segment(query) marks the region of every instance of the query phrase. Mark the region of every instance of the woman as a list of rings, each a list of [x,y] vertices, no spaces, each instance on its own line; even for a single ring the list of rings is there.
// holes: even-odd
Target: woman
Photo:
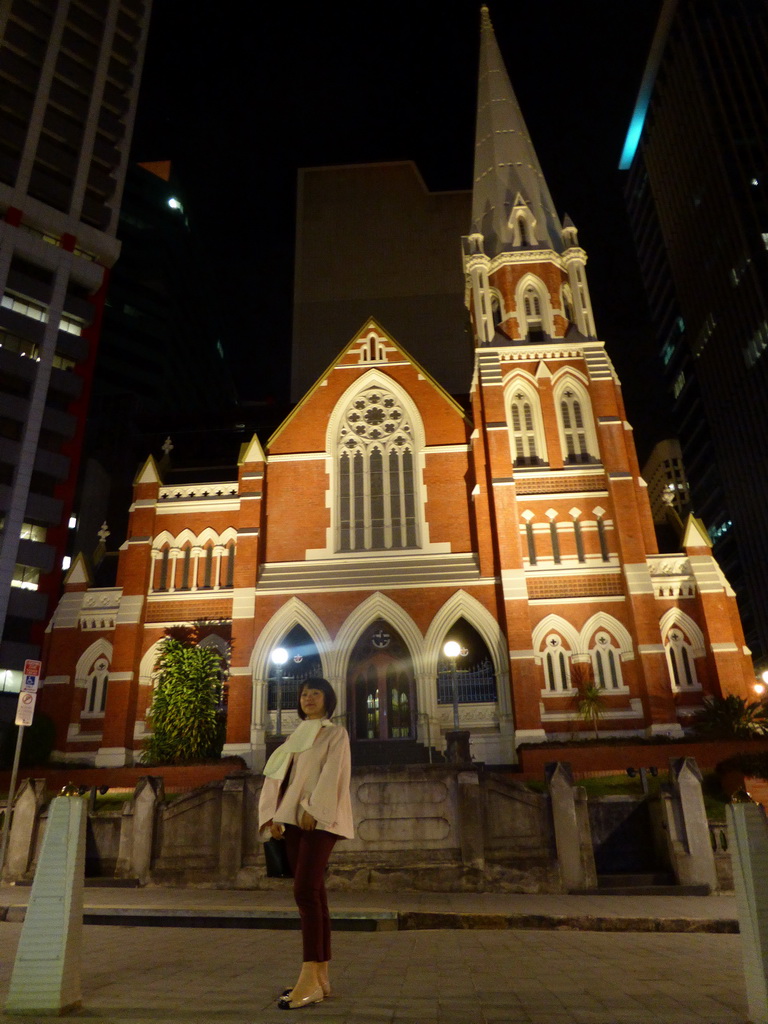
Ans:
[[[329,720],[336,707],[336,695],[328,682],[320,677],[305,680],[299,696],[298,715],[302,720],[292,735],[272,754],[264,768],[265,779],[259,803],[259,831],[262,838],[284,839],[289,862],[294,876],[294,894],[300,914],[303,946],[303,964],[296,984],[282,995],[277,1004],[282,1009],[298,1009],[320,1001],[330,994],[328,963],[330,959],[330,921],[323,875],[332,849],[338,839],[354,837],[350,795],[350,747],[347,731]]]

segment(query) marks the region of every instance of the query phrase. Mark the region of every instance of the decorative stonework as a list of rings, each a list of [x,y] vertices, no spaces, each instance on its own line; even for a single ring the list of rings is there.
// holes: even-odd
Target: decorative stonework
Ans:
[[[688,558],[684,556],[648,555],[647,561],[656,598],[661,599],[693,598],[697,591],[696,582]]]

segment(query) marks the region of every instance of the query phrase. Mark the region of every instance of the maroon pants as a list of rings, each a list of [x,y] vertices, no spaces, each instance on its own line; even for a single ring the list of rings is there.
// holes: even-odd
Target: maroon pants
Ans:
[[[293,825],[287,824],[284,835],[287,855],[294,877],[294,896],[300,914],[303,946],[303,961],[325,962],[331,959],[330,936],[330,921],[324,879],[325,869],[332,849],[339,837],[335,834],[319,829],[308,831]]]

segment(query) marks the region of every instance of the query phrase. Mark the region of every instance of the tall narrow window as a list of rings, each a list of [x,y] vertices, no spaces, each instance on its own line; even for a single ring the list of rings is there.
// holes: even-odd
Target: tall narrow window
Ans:
[[[210,544],[205,551],[204,588],[210,588],[212,584],[213,554],[213,548]]]
[[[610,560],[610,557],[607,544],[605,525],[602,517],[597,519],[597,528],[602,560],[606,562]]]
[[[553,556],[554,562],[558,564],[561,562],[561,558],[557,528],[555,521],[551,519],[550,524],[550,532]]]
[[[567,389],[564,393],[560,405],[562,424],[566,447],[566,461],[570,463],[578,463],[594,461],[589,451],[581,404],[573,390]]]
[[[537,451],[533,412],[530,398],[520,390],[513,397],[511,407],[512,437],[514,448],[513,457],[515,466],[529,466],[542,464],[542,460]]]
[[[673,688],[678,690],[698,687],[691,646],[680,628],[675,627],[668,632],[665,647]]]
[[[561,638],[556,634],[551,634],[545,641],[546,652],[544,656],[545,680],[546,689],[551,693],[566,692],[571,689],[569,654],[563,647]]]
[[[231,542],[228,546],[227,553],[228,551],[226,581],[225,585],[228,589],[234,586],[235,553],[235,543]]]
[[[339,434],[338,497],[339,551],[380,550],[417,547],[416,488],[412,429],[404,410],[394,395],[381,388],[369,388],[354,398],[343,416]]]
[[[585,562],[585,555],[581,525],[578,520],[574,520],[573,525],[578,562]]]
[[[165,548],[162,553],[161,559],[159,583],[157,589],[163,591],[167,590],[168,586],[168,579],[169,557],[170,555],[169,548]]]
[[[105,657],[98,657],[89,676],[84,707],[84,713],[88,715],[99,716],[105,714],[109,665]]]
[[[531,565],[535,565],[537,563],[537,559],[533,527],[531,523],[527,521],[526,526],[526,533],[528,552],[529,561]]]
[[[180,589],[190,589],[190,574],[191,554],[191,550],[188,546],[184,551],[183,558],[182,581]]]
[[[595,679],[599,687],[608,690],[617,690],[623,685],[619,655],[620,651],[614,644],[608,633],[602,631],[594,637],[594,645],[590,653]]]

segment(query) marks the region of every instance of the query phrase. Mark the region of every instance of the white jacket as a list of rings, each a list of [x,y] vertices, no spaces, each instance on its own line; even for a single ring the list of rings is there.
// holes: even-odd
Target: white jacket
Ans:
[[[317,827],[346,838],[355,838],[350,795],[351,761],[349,737],[344,727],[332,725],[321,729],[310,749],[294,754],[288,777],[288,783],[280,800],[281,781],[265,777],[259,803],[259,832],[262,839],[269,838],[269,834],[264,835],[262,831],[270,820],[280,823],[298,825],[302,812],[306,811],[317,820]]]

